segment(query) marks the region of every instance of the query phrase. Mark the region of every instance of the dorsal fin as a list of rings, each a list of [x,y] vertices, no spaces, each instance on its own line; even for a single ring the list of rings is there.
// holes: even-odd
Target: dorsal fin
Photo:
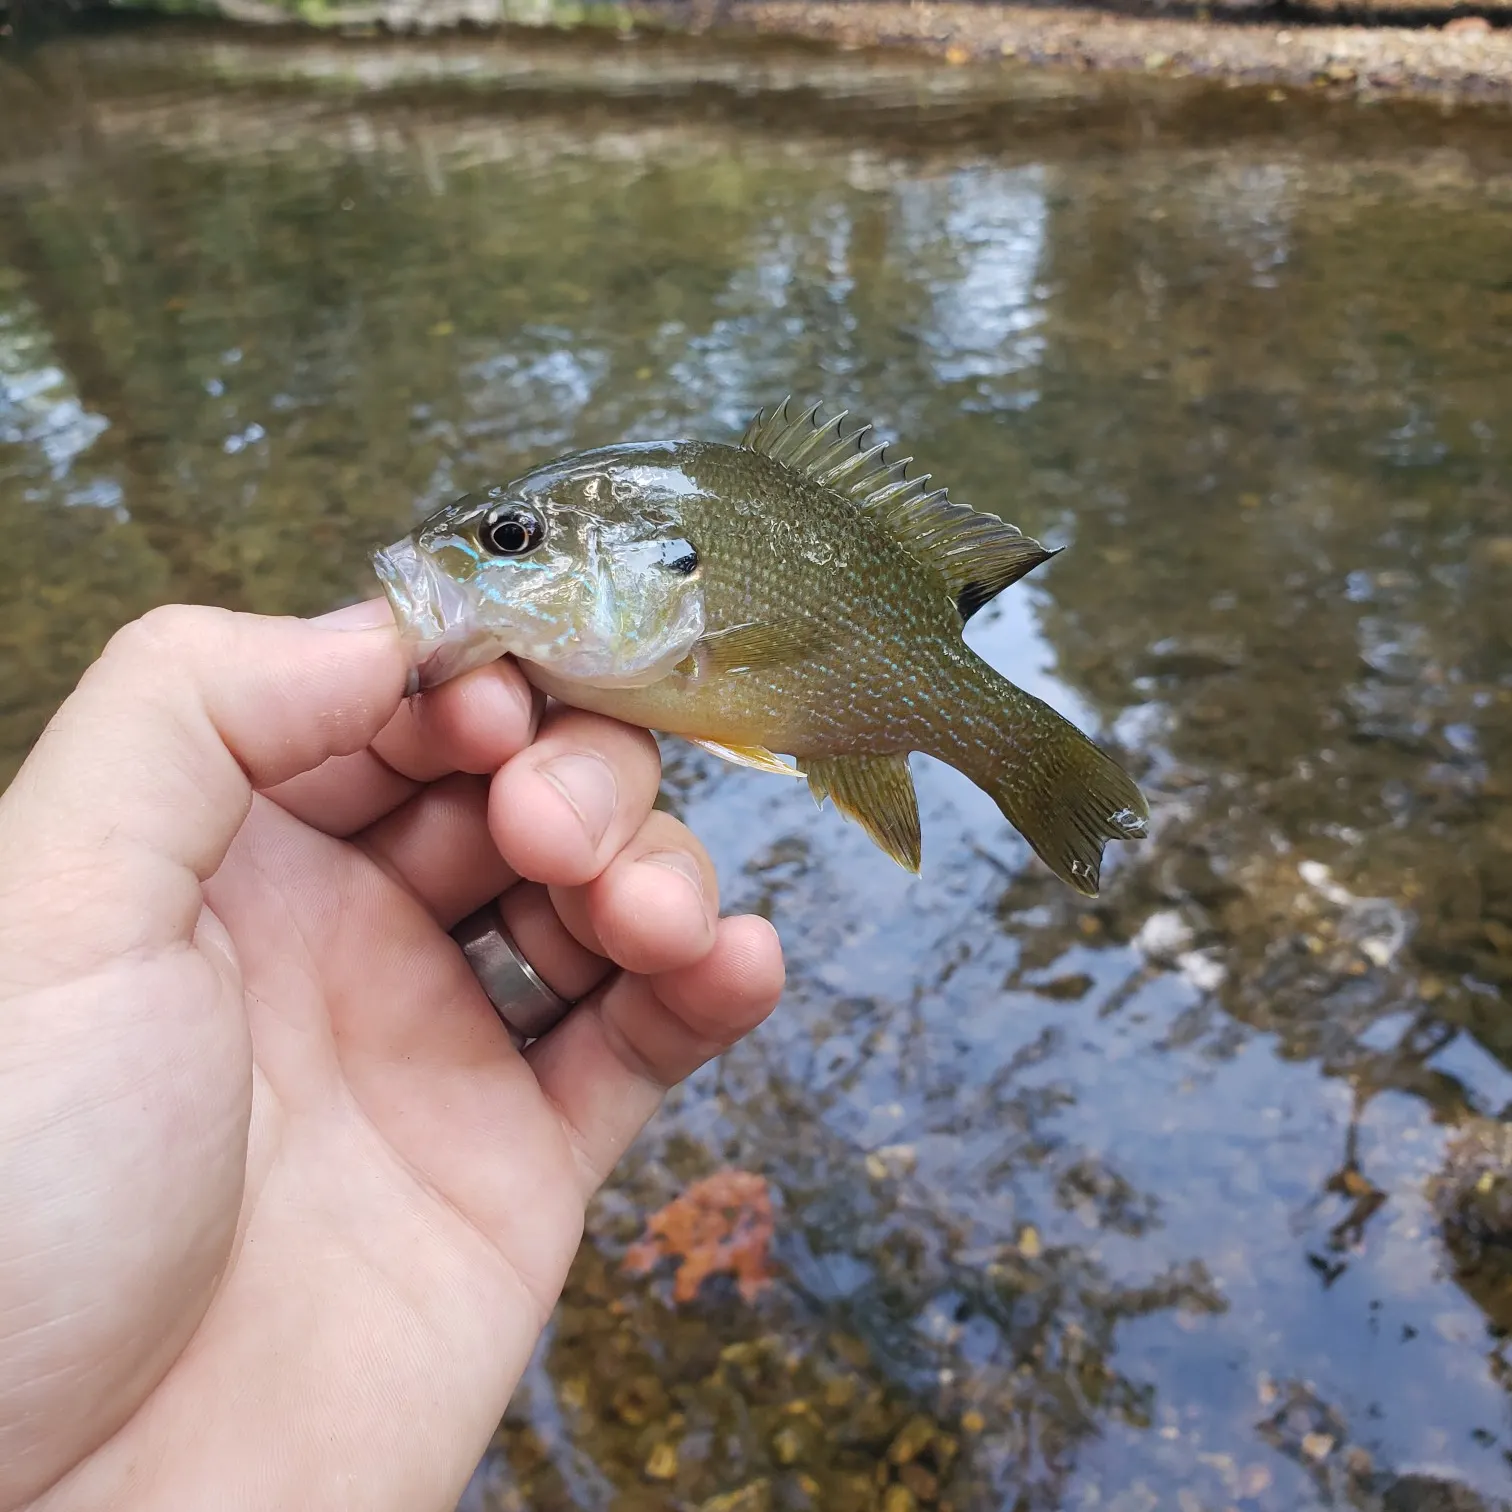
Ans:
[[[964,622],[1004,589],[1056,554],[998,517],[950,502],[945,489],[927,490],[928,475],[910,479],[907,469],[912,457],[889,458],[887,445],[872,440],[873,425],[858,421],[855,430],[845,430],[846,411],[820,422],[817,403],[794,417],[788,398],[769,412],[763,410],[753,418],[739,443],[743,448],[765,455],[879,515],[906,550],[941,574]]]

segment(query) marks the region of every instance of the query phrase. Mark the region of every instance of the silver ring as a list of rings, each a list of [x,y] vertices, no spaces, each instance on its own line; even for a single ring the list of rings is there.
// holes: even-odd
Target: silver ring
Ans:
[[[550,988],[527,961],[503,925],[496,899],[474,912],[451,930],[451,936],[460,946],[480,984],[502,1022],[519,1043],[539,1038],[561,1021],[574,1005]]]

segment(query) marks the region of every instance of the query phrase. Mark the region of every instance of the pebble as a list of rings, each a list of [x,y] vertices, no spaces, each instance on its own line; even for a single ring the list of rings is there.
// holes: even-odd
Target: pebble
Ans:
[[[679,1468],[678,1454],[675,1446],[669,1443],[662,1443],[655,1446],[645,1464],[644,1473],[648,1479],[659,1481],[667,1481],[675,1478]]]
[[[916,1415],[906,1423],[895,1438],[889,1450],[889,1459],[896,1465],[906,1464],[916,1458],[932,1441],[937,1431],[935,1423],[924,1415]]]
[[[804,1437],[792,1424],[782,1427],[772,1438],[772,1452],[778,1463],[786,1467],[794,1465],[802,1455],[804,1444]]]
[[[764,1479],[752,1482],[736,1491],[721,1494],[704,1501],[699,1508],[699,1512],[768,1512],[771,1502],[770,1483]]]

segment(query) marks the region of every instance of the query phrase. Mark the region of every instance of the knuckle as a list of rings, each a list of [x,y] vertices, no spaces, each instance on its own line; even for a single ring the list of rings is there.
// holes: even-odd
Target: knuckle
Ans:
[[[231,612],[206,606],[169,604],[154,607],[116,631],[103,650],[101,660],[121,663],[160,663],[166,660],[180,660],[191,650],[198,654],[222,639]]]

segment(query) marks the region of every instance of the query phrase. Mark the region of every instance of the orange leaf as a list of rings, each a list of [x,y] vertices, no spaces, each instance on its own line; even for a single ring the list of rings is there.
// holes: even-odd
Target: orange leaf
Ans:
[[[774,1227],[770,1192],[766,1180],[758,1174],[726,1168],[698,1182],[647,1220],[646,1235],[628,1250],[623,1263],[626,1274],[645,1274],[663,1257],[680,1260],[673,1295],[677,1303],[691,1302],[707,1277],[724,1272],[735,1277],[741,1296],[750,1302],[771,1279],[768,1250]]]

